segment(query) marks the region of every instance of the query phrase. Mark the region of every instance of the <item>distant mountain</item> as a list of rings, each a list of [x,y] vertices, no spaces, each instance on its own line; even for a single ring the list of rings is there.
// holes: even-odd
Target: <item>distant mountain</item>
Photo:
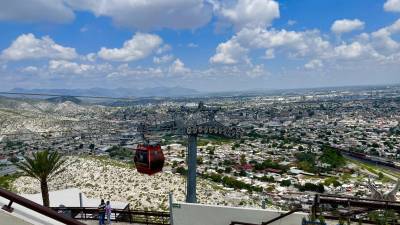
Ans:
[[[79,99],[74,97],[68,96],[59,96],[61,97],[56,97],[45,99],[49,102],[54,103],[61,103],[68,102],[66,101],[72,102],[76,104],[80,104],[82,101]]]
[[[79,89],[34,89],[15,88],[9,91],[11,92],[34,93],[52,94],[56,95],[88,96],[118,97],[176,97],[197,95],[201,93],[196,90],[187,88],[179,87],[163,87],[145,88],[141,89],[137,88],[121,88],[111,89],[101,88]]]

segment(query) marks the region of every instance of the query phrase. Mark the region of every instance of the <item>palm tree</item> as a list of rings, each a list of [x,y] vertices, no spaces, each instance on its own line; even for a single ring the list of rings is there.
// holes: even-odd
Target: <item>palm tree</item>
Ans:
[[[58,152],[50,152],[47,150],[44,151],[34,153],[32,158],[28,157],[24,157],[25,161],[20,162],[15,164],[19,169],[23,171],[25,176],[28,176],[36,179],[40,181],[41,190],[43,202],[43,206],[50,207],[49,198],[48,182],[57,175],[64,171],[65,169],[64,165],[66,161]]]

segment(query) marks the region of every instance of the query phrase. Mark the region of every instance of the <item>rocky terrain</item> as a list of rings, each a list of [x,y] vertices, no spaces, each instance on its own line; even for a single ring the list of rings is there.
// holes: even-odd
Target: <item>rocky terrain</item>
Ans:
[[[54,103],[43,100],[20,100],[4,98],[0,98],[0,134],[5,133],[15,133],[19,132],[24,133],[45,132],[67,130],[79,130],[88,129],[90,126],[99,122],[98,118],[103,118],[104,115],[111,111],[102,106],[94,105],[80,105],[70,101]]]
[[[64,173],[52,180],[49,185],[51,190],[58,190],[73,187],[81,189],[86,196],[94,198],[102,198],[117,201],[125,201],[130,203],[136,209],[166,210],[168,206],[168,193],[173,192],[175,201],[185,201],[185,178],[179,175],[165,172],[150,176],[140,174],[129,164],[105,158],[81,157],[69,157],[68,160],[69,165]],[[251,199],[251,196],[234,191],[226,191],[216,184],[210,181],[199,179],[197,184],[198,202],[208,204],[215,204],[235,206],[242,205],[259,207],[261,200],[257,199]],[[19,177],[13,184],[15,190],[19,193],[36,193],[40,191],[39,183],[34,179],[27,177]]]

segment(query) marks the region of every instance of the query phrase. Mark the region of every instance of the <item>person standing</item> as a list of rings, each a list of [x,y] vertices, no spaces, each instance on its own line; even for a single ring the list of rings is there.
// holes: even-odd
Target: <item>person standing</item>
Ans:
[[[107,223],[110,225],[111,223],[111,216],[112,208],[109,200],[108,202],[107,200],[105,210],[107,218]]]
[[[99,225],[105,225],[105,210],[106,206],[104,200],[105,199],[102,199],[100,205],[98,206],[99,216]]]

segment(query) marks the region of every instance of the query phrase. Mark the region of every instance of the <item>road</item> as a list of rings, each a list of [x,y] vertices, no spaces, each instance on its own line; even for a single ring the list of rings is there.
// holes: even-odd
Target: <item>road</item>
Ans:
[[[356,161],[360,163],[366,164],[380,168],[382,168],[382,170],[377,171],[380,172],[387,177],[392,180],[396,181],[400,178],[386,172],[385,170],[389,170],[393,172],[394,173],[399,174],[400,177],[400,170],[395,168],[381,165],[376,164],[367,160],[362,159],[350,156],[344,154],[344,157],[348,159],[350,159]],[[372,172],[368,171],[367,170],[368,174],[372,174],[370,173]]]
[[[15,166],[9,166],[5,167],[0,167],[0,176],[8,175],[13,174],[17,172],[17,170]]]

